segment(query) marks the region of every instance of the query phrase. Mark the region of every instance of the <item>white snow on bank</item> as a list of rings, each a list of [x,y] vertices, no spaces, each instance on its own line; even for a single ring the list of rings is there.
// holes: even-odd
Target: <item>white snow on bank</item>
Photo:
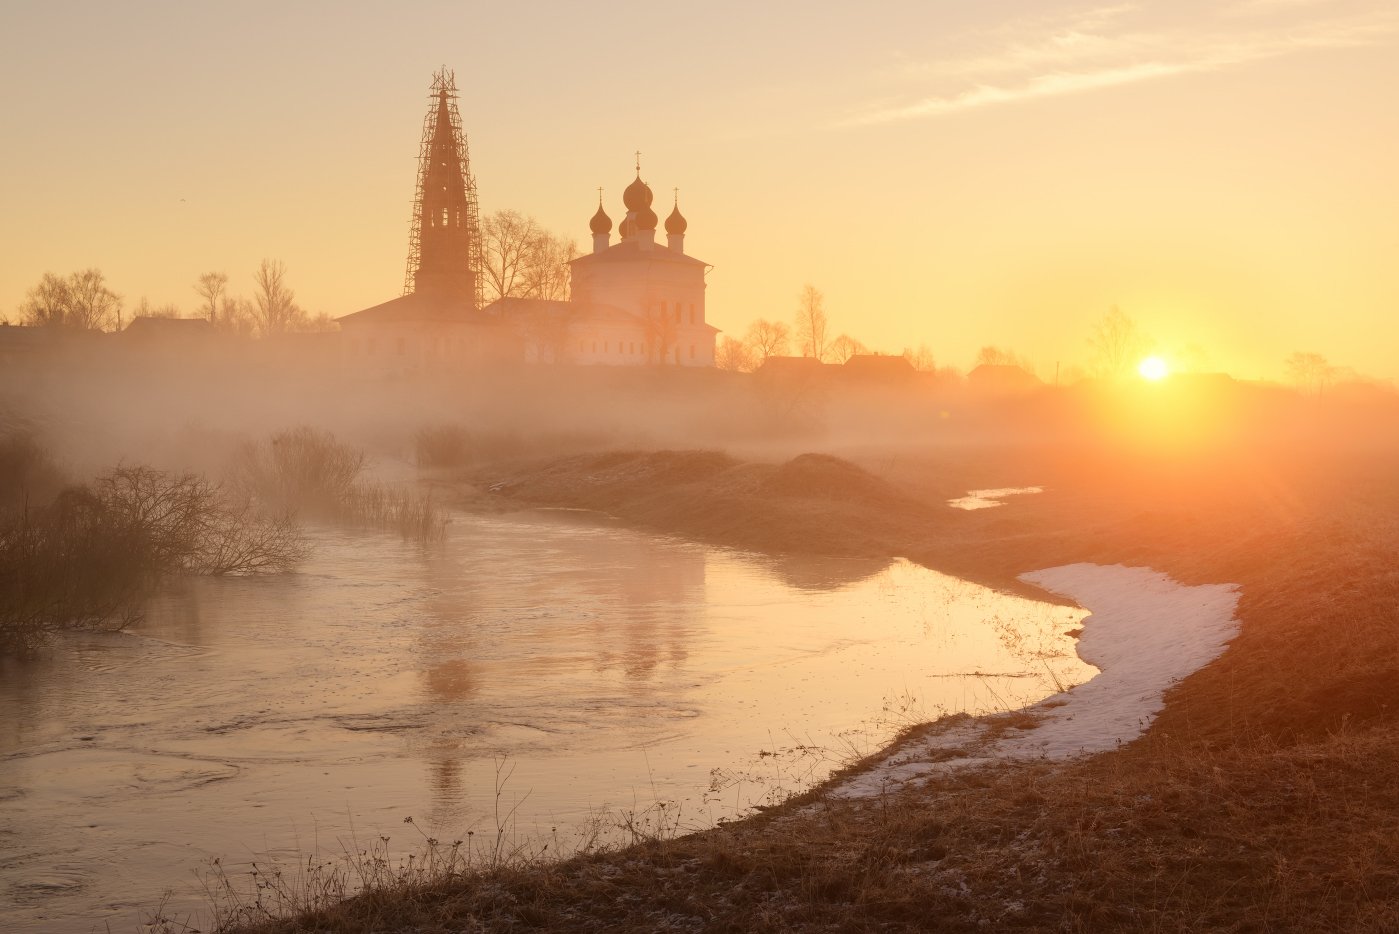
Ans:
[[[1000,500],[1009,496],[1039,493],[1043,492],[1043,487],[1033,487],[985,489],[969,491],[967,496],[947,501],[948,505],[954,508],[966,510],[974,510],[1004,505]]]
[[[995,736],[991,730],[999,716],[955,721],[832,790],[837,797],[866,797],[940,771],[1009,760],[1056,759],[1105,751],[1138,738],[1162,708],[1164,691],[1218,656],[1238,630],[1234,615],[1239,596],[1236,584],[1185,586],[1150,568],[1075,564],[1023,574],[1020,579],[1069,598],[1090,612],[1076,650],[1082,659],[1100,669],[1100,673],[1087,682],[1023,710],[1038,721],[1028,728],[1012,727]]]

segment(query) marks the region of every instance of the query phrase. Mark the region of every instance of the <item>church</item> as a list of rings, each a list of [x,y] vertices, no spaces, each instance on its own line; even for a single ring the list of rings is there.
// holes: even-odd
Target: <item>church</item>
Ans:
[[[484,304],[479,210],[452,72],[444,70],[433,76],[432,101],[424,126],[404,295],[340,318],[342,360],[347,368],[367,377],[406,377],[503,363],[713,367],[717,329],[707,323],[705,309],[706,263],[684,252],[687,223],[676,202],[665,222],[666,243],[657,242],[658,216],[652,208],[654,193],[641,177],[639,155],[634,179],[622,193],[623,217],[613,243],[613,222],[600,201],[589,223],[593,250],[569,261],[570,293],[566,302],[506,296]]]

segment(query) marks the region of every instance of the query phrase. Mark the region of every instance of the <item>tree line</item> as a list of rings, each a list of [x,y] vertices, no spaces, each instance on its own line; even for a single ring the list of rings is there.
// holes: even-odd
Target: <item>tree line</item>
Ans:
[[[295,294],[288,284],[285,264],[279,260],[264,259],[253,274],[254,290],[251,298],[229,294],[227,273],[216,271],[201,274],[192,286],[201,301],[193,317],[206,318],[217,330],[242,336],[266,337],[290,332],[328,330],[333,323],[327,314],[313,316],[295,302]],[[121,330],[127,323],[123,297],[110,288],[101,269],[91,268],[62,276],[47,272],[29,292],[17,311],[21,324],[77,331]],[[144,297],[133,307],[131,317],[184,318],[181,308],[173,304],[152,307]]]

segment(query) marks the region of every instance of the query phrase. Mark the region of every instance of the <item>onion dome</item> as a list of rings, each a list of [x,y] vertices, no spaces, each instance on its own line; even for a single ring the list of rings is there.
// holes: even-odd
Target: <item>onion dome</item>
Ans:
[[[623,203],[630,212],[639,212],[650,207],[653,200],[653,194],[650,188],[640,179],[639,175],[623,192]]]
[[[687,221],[679,211],[677,202],[672,212],[667,218],[665,222],[665,229],[668,234],[673,235],[680,235],[685,233],[687,229]]]
[[[657,214],[649,207],[644,207],[634,213],[634,217],[637,229],[641,231],[654,231],[658,225],[659,219]]]
[[[612,220],[605,212],[600,202],[597,211],[590,220],[590,229],[593,234],[610,234],[612,227]]]
[[[618,229],[619,235],[622,239],[626,239],[632,236],[635,231],[635,226],[632,221],[631,215],[623,219]]]

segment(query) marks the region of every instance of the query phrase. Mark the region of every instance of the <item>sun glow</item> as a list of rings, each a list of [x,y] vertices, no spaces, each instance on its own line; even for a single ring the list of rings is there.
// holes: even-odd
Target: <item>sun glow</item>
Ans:
[[[1168,375],[1169,370],[1165,361],[1157,356],[1149,356],[1141,361],[1138,367],[1138,374],[1148,381],[1159,381]]]

